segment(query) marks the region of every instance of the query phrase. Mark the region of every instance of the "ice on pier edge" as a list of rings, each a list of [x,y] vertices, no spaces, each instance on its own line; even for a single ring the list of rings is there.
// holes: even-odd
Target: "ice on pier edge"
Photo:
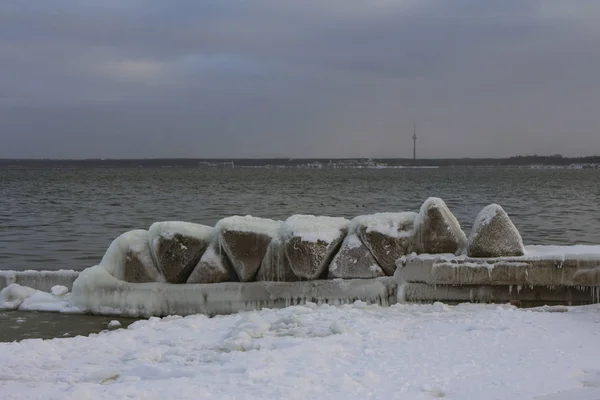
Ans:
[[[119,329],[85,337],[48,340],[27,340],[16,343],[0,343],[0,390],[3,399],[117,399],[140,398],[173,399],[365,399],[482,399],[597,400],[600,396],[600,349],[598,345],[600,305],[591,306],[522,310],[507,306],[464,305],[451,307],[437,303],[432,305],[396,305],[389,307],[371,306],[358,302],[352,305],[334,306],[311,304],[210,318],[202,316],[155,318],[134,323],[127,329]]]

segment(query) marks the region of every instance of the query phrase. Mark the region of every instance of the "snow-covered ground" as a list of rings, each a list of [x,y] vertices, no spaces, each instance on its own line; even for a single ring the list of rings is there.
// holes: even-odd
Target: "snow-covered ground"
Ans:
[[[529,310],[497,305],[398,305],[383,307],[356,303],[348,306],[307,305],[209,318],[200,315],[139,321],[129,327],[86,337],[48,340],[28,340],[17,343],[0,343],[0,398],[7,399],[298,399],[485,399],[600,400],[600,306]]]

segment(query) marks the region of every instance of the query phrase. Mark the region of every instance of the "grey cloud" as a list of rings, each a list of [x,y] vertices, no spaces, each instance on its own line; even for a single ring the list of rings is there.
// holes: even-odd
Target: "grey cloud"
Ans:
[[[193,2],[189,1],[78,2],[66,0],[32,5],[18,2],[0,3],[0,157],[379,157],[409,157],[412,121],[417,120],[421,132],[420,152],[424,157],[501,156],[528,153],[561,153],[572,155],[600,153],[597,110],[600,106],[600,85],[595,75],[600,66],[600,10],[589,0],[573,1],[568,8],[559,0],[484,2],[472,0],[407,0],[394,2],[320,1]]]

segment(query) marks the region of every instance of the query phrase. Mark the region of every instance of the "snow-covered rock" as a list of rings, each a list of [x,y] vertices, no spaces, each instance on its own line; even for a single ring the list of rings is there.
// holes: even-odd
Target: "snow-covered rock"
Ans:
[[[353,219],[351,225],[367,248],[368,248],[377,262],[387,275],[393,275],[396,268],[396,260],[404,255],[408,254],[410,242],[417,213],[411,212],[404,212],[400,213],[380,213],[369,215],[359,216]]]
[[[463,252],[466,248],[467,242],[467,238],[458,221],[448,208],[443,200],[439,198],[431,197],[424,202],[414,222],[414,233],[411,243],[411,250],[420,253],[440,254],[449,253],[457,254]]]
[[[231,274],[232,268],[226,255],[222,249],[216,237],[206,250],[198,263],[189,277],[186,283],[214,283],[230,281],[232,278]]]
[[[328,279],[340,278],[345,279],[362,279],[375,278],[381,276],[385,276],[385,274],[367,247],[361,241],[356,232],[352,231],[345,238],[339,250],[329,265]]]
[[[150,248],[148,231],[144,230],[132,230],[121,235],[114,240],[107,250],[100,263],[111,275],[120,280],[134,283],[155,282],[160,282],[165,280],[154,262]]]
[[[282,236],[278,235],[271,240],[256,277],[256,281],[294,282],[301,279],[294,274],[284,253],[284,242]]]
[[[468,256],[473,257],[488,257],[519,256],[524,255],[524,247],[521,235],[501,206],[497,204],[492,204],[485,207],[478,215],[473,226],[468,245]]]
[[[285,247],[284,249],[285,255],[294,274],[301,278],[312,280],[320,278],[327,269],[330,262],[339,248],[348,230],[349,221],[345,218],[307,215],[295,215],[288,218],[284,223],[283,227]]]
[[[280,221],[249,216],[233,216],[222,219],[217,223],[216,228],[220,244],[229,258],[233,267],[238,277],[241,282],[248,282],[254,280],[260,267],[270,242],[277,233],[281,225]]]
[[[149,242],[151,246],[152,254],[159,268],[162,272],[168,283],[185,283],[196,266],[204,252],[212,241],[215,235],[215,228],[204,225],[178,221],[166,221],[164,222],[157,222],[152,225],[149,230]]]

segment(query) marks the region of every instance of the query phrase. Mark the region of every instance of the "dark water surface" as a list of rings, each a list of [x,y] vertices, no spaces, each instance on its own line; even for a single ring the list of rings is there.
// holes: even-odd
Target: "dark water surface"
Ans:
[[[493,202],[501,204],[512,218],[527,244],[580,244],[600,243],[600,170],[555,170],[461,167],[433,169],[348,169],[326,170],[288,169],[225,169],[151,168],[108,169],[98,168],[76,169],[0,169],[0,269],[72,269],[79,270],[97,263],[113,239],[125,231],[140,228],[147,229],[153,222],[163,220],[181,220],[213,225],[221,218],[237,214],[283,219],[297,213],[351,217],[362,214],[391,211],[417,211],[424,200],[430,196],[442,197],[460,221],[467,234],[478,212],[486,205]]]
[[[98,333],[104,330],[109,329],[108,325],[111,321],[115,320],[120,322],[122,328],[125,328],[137,320],[132,318],[111,317],[71,314],[66,314],[43,312],[34,312],[0,311],[0,342],[9,342],[27,339],[38,339],[67,338],[81,335],[86,336],[92,333]]]

